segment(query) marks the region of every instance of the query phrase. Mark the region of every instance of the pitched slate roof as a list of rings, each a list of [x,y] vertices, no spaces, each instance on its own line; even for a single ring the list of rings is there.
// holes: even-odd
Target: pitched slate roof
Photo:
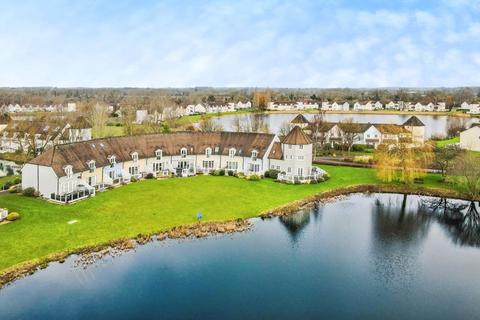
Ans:
[[[333,128],[337,123],[329,122],[323,122],[321,123],[316,124],[314,123],[309,123],[309,125],[304,129],[313,132],[311,133],[318,132],[326,132]]]
[[[336,124],[340,127],[340,128],[342,131],[352,133],[362,133],[372,126],[372,124],[368,123],[344,123],[340,122]]]
[[[381,133],[390,134],[395,134],[410,133],[410,131],[409,131],[402,126],[394,124],[374,124],[374,127],[378,129]]]
[[[407,126],[425,126],[425,124],[415,116],[412,116],[402,125]]]
[[[310,144],[313,142],[312,141],[299,126],[295,126],[286,136],[283,140],[282,143],[286,144],[295,145],[303,145]]]
[[[308,124],[309,122],[305,117],[304,115],[300,114],[298,114],[291,122],[291,123],[296,124]]]
[[[74,172],[82,172],[88,170],[88,162],[92,160],[96,162],[97,168],[109,165],[108,157],[114,155],[118,162],[130,161],[132,152],[137,152],[139,159],[155,157],[155,150],[162,150],[162,156],[179,155],[182,148],[186,148],[189,155],[196,154],[204,154],[207,147],[212,148],[212,154],[228,155],[230,148],[235,148],[237,156],[249,156],[253,150],[257,151],[259,157],[263,157],[275,136],[270,134],[254,133],[214,132],[175,132],[134,136],[116,137],[98,139],[82,142],[60,145],[48,150],[28,163],[33,164],[52,167],[57,176],[64,176],[64,166],[72,165]]]
[[[279,160],[283,159],[283,151],[280,142],[275,142],[273,145],[271,150],[269,154],[269,159],[275,159]]]

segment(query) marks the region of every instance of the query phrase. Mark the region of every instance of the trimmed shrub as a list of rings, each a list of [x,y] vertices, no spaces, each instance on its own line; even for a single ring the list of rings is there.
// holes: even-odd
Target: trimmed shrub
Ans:
[[[130,181],[133,183],[138,181],[139,180],[135,177],[131,177]]]
[[[13,182],[12,181],[8,181],[4,184],[2,189],[5,190],[6,190],[13,186]]]
[[[154,179],[154,174],[152,173],[148,173],[145,177],[145,179]]]
[[[318,184],[318,181],[313,179],[311,181],[310,179],[310,184]]]
[[[242,172],[238,172],[236,175],[236,177],[241,179],[245,178],[245,174]]]
[[[219,176],[224,176],[225,174],[225,170],[224,169],[220,169],[219,172]]]
[[[271,169],[266,171],[264,177],[266,178],[277,179],[278,177],[278,173],[279,175],[280,171],[275,169]]]
[[[22,178],[15,178],[13,181],[14,184],[20,184],[22,180],[20,179]]]
[[[32,197],[36,196],[36,192],[34,188],[31,187],[24,189],[22,192],[23,195],[28,197]]]
[[[293,183],[296,185],[300,185],[301,183],[301,182],[297,180]]]
[[[253,175],[249,175],[247,178],[247,180],[254,181],[258,181],[262,178],[261,177],[255,174],[251,174]]]
[[[228,175],[230,176],[234,176],[234,171],[232,170],[228,170]]]
[[[6,218],[7,221],[14,221],[20,219],[20,217],[19,213],[15,212],[12,212],[8,214]]]

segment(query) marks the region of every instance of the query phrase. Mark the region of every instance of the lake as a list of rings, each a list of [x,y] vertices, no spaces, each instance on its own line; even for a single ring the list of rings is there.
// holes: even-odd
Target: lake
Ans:
[[[387,123],[402,124],[413,115],[381,114],[338,114],[328,113],[324,115],[326,120],[332,122],[339,122],[348,119],[353,119],[354,122],[375,123]],[[426,134],[427,138],[434,136],[445,136],[447,132],[448,120],[455,118],[453,117],[442,115],[437,116],[433,115],[416,115],[426,126]],[[283,123],[291,121],[297,114],[265,114],[263,115],[255,115],[262,119],[268,126],[271,133],[277,133]],[[243,114],[241,115],[228,115],[214,118],[218,123],[222,125],[225,130],[229,131],[233,130],[232,124],[235,117],[239,117],[244,120],[252,115],[247,114]],[[478,122],[478,119],[462,118],[468,125],[474,122]],[[314,114],[304,114],[306,118],[310,120],[313,118]]]
[[[354,319],[478,319],[480,312],[480,240],[478,207],[468,202],[425,197],[381,194],[368,195],[356,194],[288,217],[268,219],[253,219],[254,225],[252,231],[203,239],[171,240],[150,243],[115,258],[106,258],[84,269],[73,266],[75,257],[71,257],[63,264],[55,263],[31,276],[17,281],[0,291],[0,319],[121,319],[144,318],[179,319],[316,319],[321,318]]]

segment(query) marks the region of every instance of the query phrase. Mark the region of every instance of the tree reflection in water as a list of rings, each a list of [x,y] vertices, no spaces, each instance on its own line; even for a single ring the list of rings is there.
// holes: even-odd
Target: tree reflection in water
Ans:
[[[480,204],[473,201],[468,202],[448,199],[444,198],[426,198],[422,200],[422,206],[429,210],[430,214],[435,217],[439,223],[443,226],[454,243],[463,246],[467,246],[480,247],[480,216],[478,207]]]
[[[376,275],[383,281],[390,283],[395,282],[401,285],[409,285],[414,279],[417,268],[417,258],[420,252],[422,242],[426,237],[431,222],[431,218],[423,212],[421,207],[417,202],[409,200],[409,196],[405,195],[379,195],[375,201],[372,210],[372,242],[371,253]]]

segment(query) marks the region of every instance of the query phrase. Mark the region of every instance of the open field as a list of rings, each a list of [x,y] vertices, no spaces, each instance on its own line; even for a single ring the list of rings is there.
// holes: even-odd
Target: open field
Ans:
[[[40,199],[5,193],[0,196],[0,206],[21,213],[21,219],[12,223],[0,226],[0,275],[5,269],[22,262],[44,258],[52,253],[68,251],[104,243],[117,239],[134,237],[141,233],[150,233],[196,222],[196,212],[203,212],[203,221],[216,221],[251,218],[264,212],[296,200],[318,193],[344,187],[365,184],[381,184],[372,169],[366,169],[343,167],[321,166],[331,174],[331,179],[323,183],[306,185],[288,185],[277,183],[269,179],[258,181],[249,181],[232,177],[199,176],[190,178],[179,178],[163,180],[145,180],[98,194],[96,197],[67,206],[52,204]],[[447,188],[440,180],[439,175],[428,175],[421,186],[427,188]]]

